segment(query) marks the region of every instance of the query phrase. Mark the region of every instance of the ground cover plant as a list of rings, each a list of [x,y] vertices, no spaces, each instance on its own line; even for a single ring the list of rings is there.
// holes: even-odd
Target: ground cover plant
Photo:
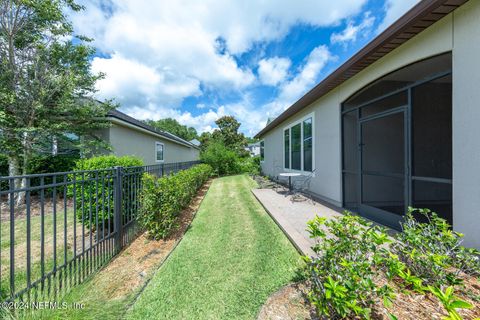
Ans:
[[[402,226],[403,231],[391,236],[387,234],[386,230],[348,212],[332,220],[317,217],[309,223],[308,227],[311,237],[317,239],[317,244],[313,248],[318,257],[306,258],[311,287],[309,298],[320,316],[325,316],[331,319],[344,319],[359,318],[363,319],[378,318],[379,300],[388,311],[396,299],[396,294],[413,294],[429,295],[443,306],[445,318],[459,320],[465,315],[476,317],[480,312],[475,305],[480,303],[480,298],[471,294],[470,288],[464,285],[465,279],[478,279],[480,267],[479,252],[474,249],[467,249],[461,246],[462,234],[452,231],[447,222],[428,210],[418,210],[411,208],[407,214]],[[388,312],[389,319],[398,319],[394,312]],[[420,223],[419,216],[427,221]],[[472,314],[466,311],[475,308]]]
[[[246,174],[215,179],[202,204],[189,230],[173,253],[157,272],[127,315],[126,319],[254,319],[268,296],[292,280],[295,275],[299,261],[299,255],[289,241],[256,200],[250,190],[255,184]]]

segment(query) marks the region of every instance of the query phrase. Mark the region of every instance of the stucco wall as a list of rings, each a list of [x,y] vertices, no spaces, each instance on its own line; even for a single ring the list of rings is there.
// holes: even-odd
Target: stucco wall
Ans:
[[[265,142],[265,161],[262,165],[263,172],[275,176],[281,169],[274,170],[274,162],[283,166],[283,130],[288,124],[296,121],[309,113],[315,112],[315,166],[317,170],[311,184],[311,191],[336,205],[342,204],[341,141],[341,103],[366,85],[387,74],[411,63],[445,52],[452,51],[453,59],[453,216],[454,229],[466,234],[466,244],[480,248],[480,141],[480,89],[480,22],[480,1],[472,0],[398,48],[339,86],[297,114],[291,117],[262,137]]]
[[[262,169],[267,174],[275,176],[274,163],[280,163],[283,167],[283,128],[312,112],[315,114],[315,127],[314,131],[315,141],[315,164],[316,172],[311,184],[311,191],[321,198],[339,206],[342,202],[341,148],[341,103],[347,99],[356,92],[377,79],[404,66],[434,55],[452,50],[452,15],[449,15],[412,39],[339,86],[295,115],[291,117],[266,134],[263,138],[265,142],[265,161],[262,165]]]
[[[466,244],[480,248],[480,127],[480,13],[480,1],[472,0],[454,12],[454,22],[453,79],[453,218],[454,229],[466,234]]]
[[[155,159],[155,142],[160,142],[164,144],[164,163],[191,161],[198,160],[199,158],[199,150],[191,147],[183,146],[165,139],[158,137],[124,126],[118,124],[114,124],[109,129],[109,141],[113,148],[113,153],[119,156],[128,155],[133,155],[142,158],[145,165],[149,165],[156,164]]]

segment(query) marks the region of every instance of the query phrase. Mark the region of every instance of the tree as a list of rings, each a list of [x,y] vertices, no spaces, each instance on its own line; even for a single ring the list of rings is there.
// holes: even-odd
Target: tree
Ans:
[[[214,131],[212,135],[212,140],[222,141],[228,149],[236,151],[240,155],[244,156],[246,153],[245,148],[247,145],[247,140],[243,133],[239,133],[238,130],[241,125],[233,116],[224,116],[215,121],[219,129]]]
[[[166,131],[175,135],[185,140],[189,141],[198,138],[198,134],[195,128],[186,126],[181,124],[175,119],[169,118],[157,120],[156,121],[152,120],[146,120],[147,124],[160,130]]]
[[[202,146],[200,146],[202,150],[205,150],[207,146],[208,146],[212,139],[212,134],[209,132],[204,132],[199,136],[198,140],[200,141],[201,145]]]
[[[94,135],[95,131],[108,125],[107,119],[101,121],[113,106],[110,102],[98,103],[91,98],[95,90],[95,83],[104,75],[91,73],[90,62],[95,50],[86,44],[90,39],[74,35],[72,26],[65,16],[67,10],[79,11],[84,9],[72,0],[0,0],[0,148],[7,157],[9,165],[9,175],[28,174],[28,163],[32,155],[36,143],[47,140],[51,141],[67,133],[83,138],[78,140],[82,149],[94,145],[98,146],[100,139]],[[26,180],[15,179],[16,188]],[[22,195],[17,198],[17,203],[21,203]]]
[[[247,143],[250,144],[259,142],[261,140],[251,137],[246,137]]]

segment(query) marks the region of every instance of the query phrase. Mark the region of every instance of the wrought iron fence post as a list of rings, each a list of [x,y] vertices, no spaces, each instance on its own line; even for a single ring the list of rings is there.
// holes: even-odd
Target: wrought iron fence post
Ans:
[[[115,169],[114,197],[114,218],[115,240],[115,251],[118,252],[121,250],[122,246],[122,188],[122,182],[123,168],[118,165]]]

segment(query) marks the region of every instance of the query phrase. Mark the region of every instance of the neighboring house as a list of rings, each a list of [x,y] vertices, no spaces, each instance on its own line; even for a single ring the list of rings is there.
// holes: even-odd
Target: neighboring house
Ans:
[[[264,150],[262,169],[265,174],[273,176],[282,171],[297,171],[307,174],[315,170],[309,189],[313,195],[334,205],[350,209],[379,222],[397,228],[408,206],[430,208],[451,222],[454,229],[466,235],[466,245],[480,248],[480,21],[480,0],[423,0],[260,131],[255,137],[262,139]]]
[[[143,160],[145,165],[151,165],[161,163],[183,162],[199,160],[199,155],[200,151],[199,147],[170,133],[159,130],[127,115],[117,110],[112,110],[107,117],[111,123],[111,127],[102,130],[100,134],[103,139],[111,144],[113,154],[120,156],[129,155],[137,156]]]
[[[248,146],[244,149],[249,152],[252,157],[259,156],[260,154],[260,142],[258,142],[254,143],[248,144]]]

